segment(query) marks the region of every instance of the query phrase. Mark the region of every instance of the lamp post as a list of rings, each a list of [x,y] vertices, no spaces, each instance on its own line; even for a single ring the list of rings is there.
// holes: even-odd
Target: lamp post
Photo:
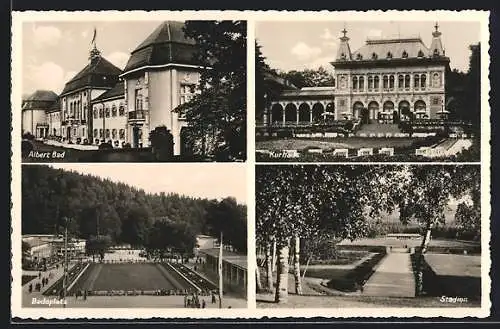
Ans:
[[[64,246],[64,266],[63,271],[64,269],[63,280],[63,308],[67,307],[66,306],[66,302],[65,304],[67,292],[67,287],[68,281],[67,283],[68,265],[68,252],[67,248],[68,230],[68,224],[69,218],[65,217],[64,218],[65,227]]]

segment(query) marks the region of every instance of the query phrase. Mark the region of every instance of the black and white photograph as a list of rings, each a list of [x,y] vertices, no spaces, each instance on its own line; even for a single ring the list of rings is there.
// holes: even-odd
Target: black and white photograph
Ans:
[[[246,167],[226,165],[205,167],[202,171],[197,164],[190,167],[191,175],[186,175],[186,165],[154,165],[133,174],[134,165],[120,164],[119,170],[109,165],[86,165],[54,164],[50,165],[23,165],[22,170],[22,274],[15,282],[22,285],[22,307],[29,308],[170,308],[222,309],[247,307],[247,223],[246,184],[240,182]]]
[[[389,162],[416,161],[479,162],[481,109],[481,21],[439,21],[446,16],[430,13],[425,20],[397,18],[376,21],[360,20],[353,15],[353,20],[303,21],[256,21],[256,61],[255,148],[257,161],[266,162],[286,161],[291,162],[337,162],[380,161]]]
[[[482,295],[484,275],[481,253],[481,167],[477,165],[296,165],[257,165],[256,170],[255,202],[256,214],[257,308],[332,308],[340,312],[339,308],[481,308],[482,298],[489,298],[489,294]]]
[[[222,162],[246,160],[246,21],[161,21],[153,15],[146,21],[113,20],[109,21],[78,21],[78,13],[67,13],[76,20],[54,21],[26,21],[22,23],[22,104],[18,111],[22,111],[22,162]]]

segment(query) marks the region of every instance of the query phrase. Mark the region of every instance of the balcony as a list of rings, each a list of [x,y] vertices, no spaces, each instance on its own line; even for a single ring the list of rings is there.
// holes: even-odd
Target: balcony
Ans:
[[[128,112],[128,120],[131,121],[143,121],[145,120],[147,115],[147,111],[141,110],[135,110],[137,111],[132,111]]]

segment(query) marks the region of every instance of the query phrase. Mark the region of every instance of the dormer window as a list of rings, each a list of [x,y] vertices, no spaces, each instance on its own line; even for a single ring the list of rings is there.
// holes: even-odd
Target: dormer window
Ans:
[[[438,49],[434,49],[433,55],[436,57],[439,56],[439,52]]]
[[[402,56],[402,58],[408,58],[408,53],[405,51],[403,51]]]
[[[377,55],[374,51],[374,53],[372,53],[372,59],[375,60],[379,57]]]
[[[359,52],[356,57],[357,60],[362,60],[363,58],[361,54]]]
[[[387,58],[390,59],[393,57],[391,52],[388,52],[387,54]]]
[[[424,52],[423,54],[422,50],[419,50],[418,55],[417,55],[419,58],[424,57]]]
[[[346,58],[346,57],[345,53],[341,53],[341,59],[345,60]]]

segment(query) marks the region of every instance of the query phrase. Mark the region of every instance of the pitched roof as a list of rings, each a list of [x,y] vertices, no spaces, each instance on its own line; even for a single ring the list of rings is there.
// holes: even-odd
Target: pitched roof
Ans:
[[[141,43],[132,52],[123,73],[146,66],[159,65],[163,65],[171,63],[196,65],[200,64],[194,58],[197,48],[196,44],[194,40],[185,36],[183,29],[185,24],[183,22],[169,21],[165,21],[159,26]]]
[[[52,107],[58,100],[58,96],[55,92],[46,90],[37,90],[32,94],[27,97],[23,102],[22,110],[34,109],[41,110],[46,110]]]
[[[97,58],[89,62],[78,74],[65,84],[64,89],[61,94],[65,94],[70,92],[87,86],[98,87],[105,87],[109,88],[114,86],[118,80],[118,76],[122,73],[120,69],[101,56],[98,56]]]
[[[408,38],[386,39],[375,39],[367,40],[365,45],[364,45],[353,53],[352,60],[362,59],[363,60],[373,60],[373,54],[377,54],[375,59],[382,60],[387,59],[388,53],[392,53],[392,58],[397,59],[404,58],[402,53],[406,52],[408,58],[419,58],[419,53],[421,50],[423,57],[427,57],[429,53],[429,49],[425,45],[419,36],[418,38]],[[360,59],[358,55],[362,55]]]
[[[124,82],[120,80],[112,89],[108,90],[94,99],[93,98],[92,102],[96,102],[104,100],[115,97],[124,97]]]

